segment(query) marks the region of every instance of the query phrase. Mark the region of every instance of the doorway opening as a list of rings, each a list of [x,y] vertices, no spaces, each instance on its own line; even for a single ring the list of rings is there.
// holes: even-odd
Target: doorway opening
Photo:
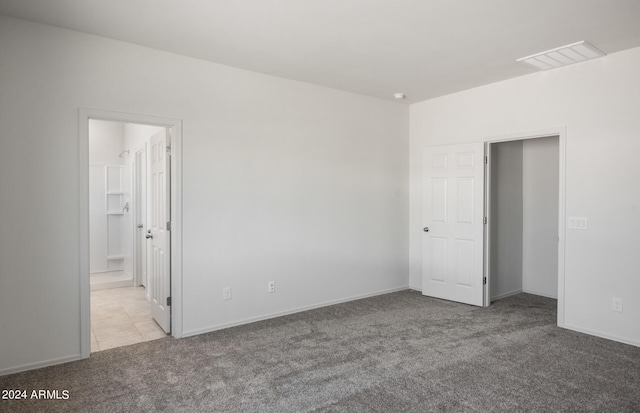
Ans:
[[[179,268],[181,260],[180,213],[179,157],[181,126],[178,120],[84,109],[80,111],[80,165],[82,180],[80,188],[81,234],[81,326],[82,332],[81,349],[83,357],[88,357],[91,352],[157,339],[169,335],[180,337],[180,322],[171,324],[174,319],[179,320],[181,298],[177,293],[181,274]]]
[[[423,198],[422,295],[478,306],[489,306],[492,300],[523,292],[557,298],[557,325],[564,328],[564,294],[565,128],[553,128],[536,133],[511,135],[479,142],[425,147],[423,153]]]
[[[563,136],[559,134],[547,134],[488,142],[485,147],[487,159],[485,207],[487,219],[485,245],[485,272],[487,279],[485,298],[486,305],[493,301],[523,292],[558,300],[558,325],[563,321],[563,274],[563,204],[564,195],[563,180]]]
[[[154,209],[156,200],[148,193],[147,150],[154,135],[166,135],[166,128],[139,124],[89,119],[90,263],[91,311],[91,352],[162,338],[168,333],[161,324],[164,320],[155,320],[152,313],[153,297],[151,286],[147,279],[147,251],[153,246],[145,239],[146,229],[151,227],[147,220],[147,208]]]

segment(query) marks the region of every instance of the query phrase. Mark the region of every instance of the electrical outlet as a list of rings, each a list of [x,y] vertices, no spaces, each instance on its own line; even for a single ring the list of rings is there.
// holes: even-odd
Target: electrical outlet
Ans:
[[[612,309],[613,311],[618,312],[623,312],[623,302],[622,298],[614,297],[613,296]]]
[[[275,291],[275,281],[269,281],[268,284],[268,292],[270,293],[274,293]]]
[[[223,290],[223,300],[229,300],[232,298],[231,293],[231,287],[224,287]]]

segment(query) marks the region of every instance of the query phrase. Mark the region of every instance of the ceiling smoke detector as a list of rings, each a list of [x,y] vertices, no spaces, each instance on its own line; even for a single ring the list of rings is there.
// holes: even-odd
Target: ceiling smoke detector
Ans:
[[[541,70],[545,70],[568,65],[604,56],[604,53],[585,41],[581,41],[571,44],[517,59],[515,61],[526,63],[535,67]]]

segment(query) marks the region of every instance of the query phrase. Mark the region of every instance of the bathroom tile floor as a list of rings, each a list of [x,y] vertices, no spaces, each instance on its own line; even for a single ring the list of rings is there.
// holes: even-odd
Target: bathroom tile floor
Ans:
[[[91,291],[91,351],[94,352],[166,337],[166,333],[162,330],[152,318],[150,301],[146,297],[144,287],[122,287],[110,289]]]

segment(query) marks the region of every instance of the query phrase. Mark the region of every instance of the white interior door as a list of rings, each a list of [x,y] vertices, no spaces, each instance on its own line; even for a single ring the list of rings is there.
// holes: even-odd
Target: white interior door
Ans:
[[[148,287],[152,304],[152,315],[155,321],[168,333],[170,332],[170,306],[168,302],[170,295],[170,233],[168,229],[170,213],[170,180],[168,176],[170,169],[170,158],[167,154],[170,145],[168,133],[166,129],[150,137],[150,144],[149,187],[150,193],[148,199],[149,212],[148,217],[150,226],[147,231],[147,237],[151,244],[148,269]]]
[[[484,296],[483,265],[484,171],[484,143],[450,145],[425,148],[423,156],[423,251],[422,255],[423,281],[422,291],[424,295],[473,305],[482,306]]]

